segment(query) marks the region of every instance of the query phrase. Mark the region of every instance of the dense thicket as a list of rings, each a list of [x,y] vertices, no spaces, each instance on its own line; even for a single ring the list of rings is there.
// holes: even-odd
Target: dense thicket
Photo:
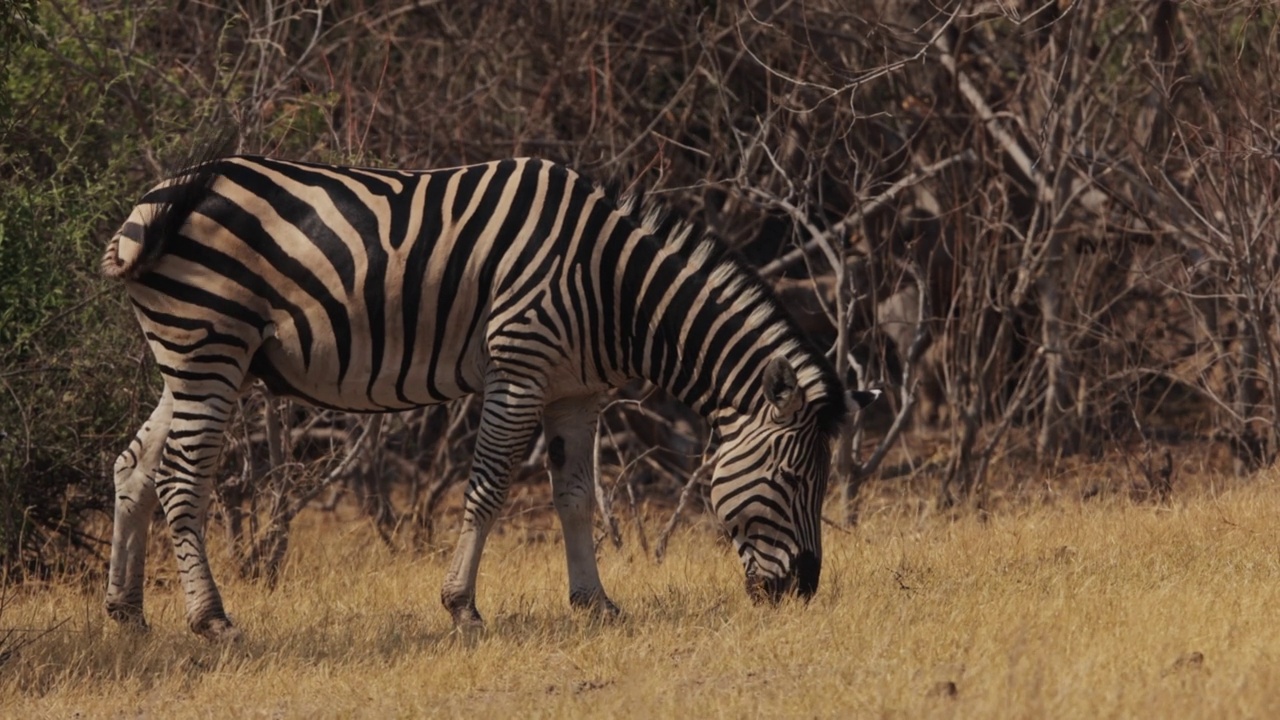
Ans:
[[[163,3],[0,0],[0,446],[0,550],[7,565],[48,570],[68,545],[91,549],[100,541],[84,522],[110,503],[109,466],[158,393],[159,384],[120,290],[95,275],[100,248],[142,189],[208,139],[233,128],[240,149],[306,159],[427,167],[527,154],[551,157],[623,186],[638,182],[731,243],[778,288],[807,330],[832,353],[851,383],[885,385],[893,400],[869,418],[870,432],[847,439],[841,469],[851,519],[858,489],[905,440],[913,447],[891,470],[932,474],[944,505],[982,494],[992,459],[1013,451],[1045,465],[1076,453],[1126,452],[1152,489],[1165,493],[1174,468],[1163,450],[1191,439],[1224,444],[1240,473],[1273,462],[1280,409],[1280,344],[1275,325],[1280,199],[1280,64],[1276,6],[1263,0],[1231,2],[1013,0],[989,4],[834,0],[730,2],[369,2]],[[289,520],[309,504],[351,491],[384,531],[429,529],[445,492],[464,476],[471,423],[468,404],[373,419],[319,413],[254,395],[248,399],[225,459],[221,516],[247,572],[271,571],[284,554]],[[701,447],[697,419],[637,386],[606,415],[604,506],[676,496]]]

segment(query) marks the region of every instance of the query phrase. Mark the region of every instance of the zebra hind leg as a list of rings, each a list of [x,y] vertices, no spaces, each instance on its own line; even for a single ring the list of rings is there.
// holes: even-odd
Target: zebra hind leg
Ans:
[[[487,382],[469,482],[465,494],[462,524],[458,541],[441,593],[441,600],[458,628],[477,628],[484,624],[475,604],[476,578],[483,549],[488,534],[506,500],[513,468],[520,455],[525,452],[538,426],[541,409],[540,392],[527,383],[504,379]]]
[[[115,509],[109,573],[105,605],[108,616],[127,627],[146,629],[143,607],[146,553],[150,528],[158,499],[154,482],[154,475],[165,438],[168,434],[173,408],[173,396],[166,387],[155,409],[125,450],[116,460],[114,473]]]
[[[544,426],[547,438],[547,465],[551,477],[553,502],[561,522],[564,537],[569,581],[569,599],[572,607],[588,609],[608,617],[617,617],[621,612],[608,597],[599,578],[593,535],[594,484],[594,447],[600,400],[596,395],[558,401],[548,405],[544,413]]]
[[[240,634],[226,614],[208,562],[205,541],[206,521],[212,494],[213,473],[222,447],[224,429],[234,409],[235,391],[227,392],[220,382],[217,391],[209,392],[210,381],[189,387],[174,388],[173,420],[164,446],[155,485],[169,527],[185,597],[187,623],[192,631],[210,640],[235,640]],[[227,381],[228,386],[235,387],[239,384]]]

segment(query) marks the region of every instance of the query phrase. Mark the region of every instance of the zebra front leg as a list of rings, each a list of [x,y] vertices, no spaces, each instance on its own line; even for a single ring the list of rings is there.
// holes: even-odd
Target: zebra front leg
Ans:
[[[173,405],[172,393],[166,387],[150,418],[145,422],[127,448],[116,460],[114,472],[115,508],[109,572],[105,608],[109,617],[126,626],[146,629],[143,602],[147,543],[153,515],[158,500],[153,477],[171,420]]]
[[[466,490],[460,535],[441,593],[441,601],[458,627],[478,627],[484,624],[475,604],[476,578],[483,549],[488,534],[506,499],[514,466],[520,455],[525,452],[538,426],[541,404],[540,391],[509,380],[491,380],[486,387],[469,482]]]
[[[599,578],[593,536],[594,482],[594,446],[600,400],[595,395],[558,401],[547,406],[543,415],[547,444],[547,465],[551,477],[553,501],[562,525],[569,577],[569,598],[571,606],[590,609],[608,616],[618,616],[619,610],[607,596]]]
[[[222,445],[224,428],[234,408],[233,400],[222,394],[206,394],[175,391],[173,418],[163,450],[155,485],[169,528],[184,592],[187,622],[192,631],[210,640],[231,640],[239,637],[239,632],[227,617],[208,562],[205,543],[206,520],[212,495],[213,474]]]

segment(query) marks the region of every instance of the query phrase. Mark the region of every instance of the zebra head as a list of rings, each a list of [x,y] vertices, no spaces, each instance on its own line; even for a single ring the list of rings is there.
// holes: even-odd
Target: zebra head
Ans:
[[[711,499],[714,509],[730,535],[746,573],[746,591],[755,600],[779,601],[786,593],[795,593],[807,600],[816,592],[822,567],[821,512],[829,478],[836,432],[849,413],[845,397],[840,391],[810,400],[790,361],[776,356],[766,367],[761,378],[764,401],[759,411],[717,430],[719,444],[712,461]],[[850,395],[855,404],[864,405],[880,393],[876,392]]]

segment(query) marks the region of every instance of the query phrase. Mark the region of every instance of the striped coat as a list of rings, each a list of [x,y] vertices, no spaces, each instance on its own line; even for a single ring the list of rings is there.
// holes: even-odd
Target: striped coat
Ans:
[[[147,192],[109,244],[102,264],[105,274],[122,279],[166,384],[159,405],[115,464],[116,508],[107,609],[119,621],[141,623],[147,521],[158,501],[171,528],[192,629],[211,638],[233,635],[205,555],[204,526],[222,436],[238,395],[256,377],[276,393],[319,406],[359,412],[399,411],[483,392],[483,409],[458,543],[441,595],[457,624],[479,623],[474,585],[485,538],[505,499],[513,465],[540,425],[547,435],[554,503],[564,528],[571,604],[614,612],[598,576],[591,533],[593,440],[602,395],[635,377],[652,381],[706,417],[716,441],[710,495],[743,564],[749,591],[758,598],[816,591],[821,564],[820,511],[830,469],[832,437],[847,415],[846,395],[826,360],[803,340],[766,287],[715,242],[630,200],[619,202],[571,169],[536,159],[516,159],[431,171],[376,170],[235,156],[199,165]]]

